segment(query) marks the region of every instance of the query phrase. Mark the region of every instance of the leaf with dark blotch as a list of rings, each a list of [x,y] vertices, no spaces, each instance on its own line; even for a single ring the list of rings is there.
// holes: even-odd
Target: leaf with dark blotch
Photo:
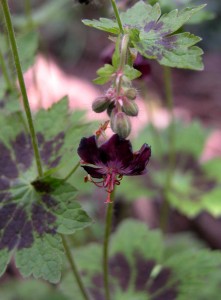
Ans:
[[[127,220],[122,223],[111,237],[109,265],[109,281],[112,299],[137,299],[141,300],[152,299],[157,300],[198,299],[201,294],[201,289],[210,278],[210,275],[220,268],[221,257],[220,253],[215,254],[209,250],[193,249],[188,245],[172,253],[174,254],[167,258],[167,247],[158,231],[148,229],[145,224],[134,220]],[[105,300],[102,273],[102,247],[98,245],[92,244],[75,251],[75,257],[87,288],[94,300]],[[79,290],[73,282],[72,273],[70,272],[62,281],[60,286],[64,294],[71,297],[74,289],[76,299],[81,300],[83,299]],[[160,252],[156,250],[160,248]]]
[[[173,10],[166,14],[161,15],[161,10],[159,2],[152,6],[143,1],[139,1],[125,12],[120,13],[124,32],[129,34],[131,43],[141,55],[149,59],[156,59],[161,64],[166,66],[198,70],[203,70],[202,57],[203,51],[199,48],[195,46],[201,39],[195,35],[185,32],[186,33],[175,34],[184,24],[188,22],[190,18],[203,8],[206,5],[202,5],[190,8],[186,8],[178,12],[178,9]],[[95,28],[101,30],[107,31],[117,35],[120,33],[118,25],[116,21],[105,19],[101,19],[99,20],[83,20],[84,24]]]
[[[118,253],[113,257],[111,258],[109,263],[110,273],[112,277],[117,279],[120,285],[123,290],[126,290],[128,287],[131,276],[131,269],[129,264],[123,253]]]
[[[135,48],[144,56],[151,59],[156,59],[160,64],[172,67],[185,68],[190,69],[201,70],[203,69],[202,58],[203,51],[194,45],[200,41],[200,38],[187,32],[178,34],[172,34],[182,27],[184,23],[188,21],[190,17],[204,7],[204,5],[193,8],[186,8],[179,12],[178,10],[174,10],[167,14],[161,15],[158,3],[152,8],[155,18],[148,20],[143,28],[140,32],[140,40],[134,43]],[[158,16],[155,12],[156,8],[159,12]]]
[[[18,257],[20,257],[20,250],[23,253],[31,253],[37,239],[39,243],[45,243],[45,237],[50,235],[54,239],[58,238],[58,233],[70,234],[89,225],[91,220],[81,208],[79,204],[74,201],[76,193],[76,189],[69,184],[58,179],[48,178],[45,180],[49,186],[50,194],[42,191],[36,191],[35,187],[30,184],[26,189],[23,186],[23,194],[20,194],[19,204],[13,198],[13,187],[11,190],[11,197],[9,202],[0,208],[0,252],[4,250],[10,251],[17,248]],[[42,271],[42,277],[53,282],[55,274],[47,274]],[[46,252],[45,255],[50,261],[50,253]],[[30,273],[25,274],[26,267],[22,273],[25,277]],[[60,271],[55,278],[60,279]],[[34,265],[33,270],[38,267]],[[38,276],[34,273],[32,274],[38,278]],[[45,247],[45,251],[49,248]],[[43,261],[41,265],[43,266]]]
[[[41,179],[37,178],[36,164],[33,153],[31,139],[21,115],[17,114],[8,116],[0,115],[0,186],[0,274],[3,274],[12,254],[16,252],[15,259],[16,264],[24,276],[32,275],[37,278],[41,277],[52,282],[56,282],[60,279],[63,250],[59,237],[59,233],[70,234],[89,225],[91,220],[79,204],[75,202],[76,188],[60,179],[46,176]],[[80,139],[80,132],[75,136],[75,130],[68,110],[67,99],[57,104],[47,112],[42,110],[35,115],[38,120],[37,135],[41,159],[44,169],[57,166],[66,159],[69,159],[73,146],[72,142],[76,141],[76,137]],[[56,119],[52,124],[51,116]],[[75,118],[78,122],[81,115]],[[78,124],[78,132],[82,124]],[[34,259],[36,254],[38,259]]]

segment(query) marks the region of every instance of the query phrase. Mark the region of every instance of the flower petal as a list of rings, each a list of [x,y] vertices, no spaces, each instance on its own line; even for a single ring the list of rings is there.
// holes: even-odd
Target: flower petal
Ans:
[[[140,150],[135,153],[134,152],[134,157],[129,167],[125,170],[124,171],[123,175],[131,176],[136,175],[141,175],[146,173],[147,172],[146,167],[148,163],[151,156],[151,149],[149,145],[145,144],[141,147],[141,149]]]
[[[78,154],[83,161],[87,163],[93,164],[97,164],[95,163],[100,160],[99,157],[99,150],[97,146],[96,139],[96,138],[94,135],[88,138],[82,138],[80,142],[79,146],[77,150]]]
[[[111,138],[100,147],[100,158],[103,164],[106,164],[111,162],[115,162],[119,167],[123,168],[127,168],[132,160],[133,160],[133,156],[132,147],[130,142],[131,141],[120,138],[118,134],[114,134]]]
[[[86,172],[90,175],[92,176],[90,177],[97,178],[103,178],[103,173],[101,173],[99,172],[99,168],[95,168],[86,166],[82,166]]]

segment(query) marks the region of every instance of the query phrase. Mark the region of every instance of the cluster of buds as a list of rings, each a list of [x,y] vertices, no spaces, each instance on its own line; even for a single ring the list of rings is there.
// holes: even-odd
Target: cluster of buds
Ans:
[[[122,76],[121,78],[122,82],[120,91],[118,91],[116,87],[112,86],[109,88],[105,94],[95,99],[92,105],[93,112],[100,113],[106,111],[110,118],[111,129],[121,137],[124,138],[128,137],[131,131],[131,123],[129,117],[134,117],[138,115],[138,107],[134,100],[136,99],[137,95],[137,91],[131,85],[127,77]]]

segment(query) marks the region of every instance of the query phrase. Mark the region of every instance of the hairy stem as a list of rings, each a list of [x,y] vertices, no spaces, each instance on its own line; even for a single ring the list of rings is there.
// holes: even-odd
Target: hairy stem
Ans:
[[[111,231],[112,224],[112,220],[114,201],[114,192],[115,194],[114,190],[111,194],[111,202],[106,205],[108,205],[106,213],[105,228],[104,240],[103,245],[103,275],[105,294],[105,298],[106,300],[110,300],[109,280],[109,269],[108,265],[109,243],[109,239]]]
[[[161,208],[160,217],[160,226],[163,232],[167,231],[169,216],[169,211],[170,207],[168,199],[168,193],[171,187],[175,162],[175,121],[173,109],[174,105],[173,101],[172,84],[172,79],[171,68],[165,66],[164,69],[164,85],[166,98],[167,108],[169,112],[171,120],[170,122],[169,129],[169,138],[168,136],[169,142],[169,150],[168,169],[164,187],[163,190],[163,203]]]
[[[124,31],[122,23],[120,17],[119,13],[115,0],[111,0],[111,4],[114,11],[115,16],[119,27],[121,33],[124,34]]]
[[[63,244],[68,261],[69,261],[72,272],[75,278],[82,295],[85,300],[89,300],[90,299],[85,287],[84,287],[83,283],[81,279],[81,277],[77,268],[73,257],[69,248],[68,244],[64,235],[61,235]],[[75,299],[75,298],[76,297],[72,298]]]
[[[130,35],[127,34],[123,35],[121,43],[120,57],[120,61],[118,71],[119,74],[117,75],[116,82],[116,87],[117,95],[121,94],[120,93],[122,82],[122,78],[124,70],[124,68],[127,62],[127,55],[129,40],[129,36]]]
[[[12,23],[10,12],[8,5],[7,0],[1,0],[1,4],[3,9],[3,12],[7,29],[11,47],[14,61],[18,78],[20,88],[22,96],[23,103],[27,119],[31,137],[37,167],[38,173],[40,177],[44,174],[43,173],[38,145],[35,131],[33,122],[30,108],[25,85],[22,71],[19,56],[16,42],[15,37],[15,35]]]

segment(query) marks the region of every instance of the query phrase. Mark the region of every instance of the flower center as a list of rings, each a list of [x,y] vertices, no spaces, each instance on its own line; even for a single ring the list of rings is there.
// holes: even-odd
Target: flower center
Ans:
[[[120,185],[120,181],[122,180],[123,176],[115,171],[111,168],[108,168],[107,172],[103,175],[103,179],[100,181],[94,181],[90,175],[86,176],[85,179],[86,183],[88,181],[92,182],[97,186],[106,188],[106,190],[108,194],[105,203],[111,203],[111,193],[113,192],[115,184],[116,185]]]
[[[115,172],[111,169],[110,169],[108,173],[104,176],[103,185],[105,187],[108,194],[105,203],[111,203],[111,193],[113,192],[115,184],[116,185],[120,185],[120,181],[122,180],[123,176]]]

